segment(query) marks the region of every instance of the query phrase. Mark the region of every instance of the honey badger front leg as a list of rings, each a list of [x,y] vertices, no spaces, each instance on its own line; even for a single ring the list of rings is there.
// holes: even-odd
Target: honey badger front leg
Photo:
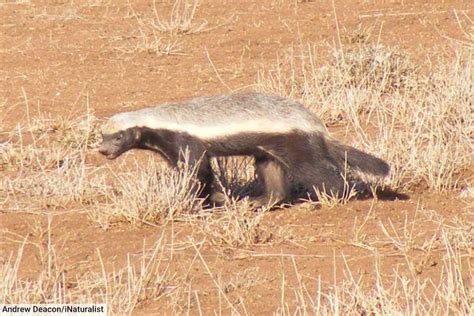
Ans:
[[[204,145],[194,140],[189,141],[184,137],[179,142],[178,140],[180,153],[179,156],[179,162],[189,164],[189,170],[194,170],[197,179],[200,183],[201,187],[200,189],[199,198],[205,199],[205,205],[212,205],[217,204],[212,200],[213,196],[213,192],[214,174],[211,165],[210,157],[207,153]]]
[[[210,199],[212,194],[212,187],[214,180],[214,176],[210,162],[209,157],[204,153],[202,153],[202,156],[198,157],[199,156],[191,157],[189,162],[191,167],[196,166],[197,168],[196,172],[196,176],[201,185],[201,189],[200,192],[199,197],[205,199],[207,204],[212,203]]]

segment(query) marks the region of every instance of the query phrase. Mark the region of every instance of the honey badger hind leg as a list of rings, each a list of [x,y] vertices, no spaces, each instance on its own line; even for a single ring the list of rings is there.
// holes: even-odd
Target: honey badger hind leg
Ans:
[[[271,155],[278,158],[280,166],[284,166],[287,174],[287,181],[291,180],[290,191],[295,188],[299,188],[296,192],[292,192],[291,199],[300,198],[308,198],[308,196],[312,199],[316,198],[315,189],[320,190],[333,195],[338,195],[344,193],[345,184],[343,173],[338,163],[330,154],[327,149],[324,136],[318,133],[309,135],[302,133],[296,133],[287,137],[283,143],[280,139],[278,142],[267,144],[264,149]]]
[[[331,196],[340,197],[344,194],[348,186],[352,186],[350,178],[345,178],[344,166],[339,163],[331,154],[328,150],[326,141],[323,135],[316,134],[311,136],[306,140],[308,143],[305,152],[305,159],[302,161],[298,161],[299,157],[294,155],[290,163],[293,175],[295,179],[304,189],[304,198],[309,198],[313,200],[317,200],[317,196],[316,191],[323,192]]]
[[[283,165],[272,157],[264,155],[256,157],[256,170],[257,176],[263,187],[263,193],[259,196],[250,198],[251,205],[255,208],[265,207],[270,207],[276,204],[286,201],[290,195],[290,190],[287,175]]]
[[[351,184],[345,181],[339,169],[330,162],[323,160],[324,161],[319,161],[315,164],[309,164],[306,166],[300,166],[299,168],[295,168],[294,177],[297,183],[303,188],[303,192],[300,192],[299,198],[309,198],[316,201],[318,197],[316,193],[317,191],[322,192],[331,196],[340,197],[344,194],[345,190]]]

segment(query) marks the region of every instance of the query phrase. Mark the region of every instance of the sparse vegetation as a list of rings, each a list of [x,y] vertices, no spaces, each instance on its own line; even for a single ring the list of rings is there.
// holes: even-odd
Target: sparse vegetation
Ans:
[[[323,315],[358,315],[362,314],[389,315],[420,315],[426,313],[437,315],[448,313],[460,315],[470,315],[473,311],[472,301],[474,293],[471,286],[462,279],[462,256],[458,251],[457,243],[448,242],[444,231],[441,235],[444,255],[441,272],[435,283],[434,280],[425,280],[415,275],[402,275],[396,270],[392,270],[390,274],[384,277],[380,261],[380,255],[375,253],[371,265],[373,280],[372,284],[364,285],[362,278],[358,273],[352,270],[344,254],[341,260],[345,266],[342,281],[332,284],[328,289],[324,289],[320,279],[316,279],[316,285],[309,289],[306,284],[305,279],[299,272],[295,259],[291,257],[293,271],[297,276],[296,281],[292,285],[285,277],[285,272],[283,272],[280,291],[282,295],[281,305],[277,311],[278,315],[291,315],[295,313]],[[292,298],[296,303],[291,309],[287,302]]]
[[[66,265],[65,260],[61,255],[61,250],[56,248],[54,243],[51,239],[52,234],[51,221],[48,221],[47,227],[39,226],[38,236],[41,239],[37,242],[29,241],[27,236],[20,242],[16,255],[12,253],[0,266],[1,288],[0,300],[5,304],[14,304],[20,302],[27,302],[31,304],[87,304],[94,303],[107,304],[108,312],[112,314],[121,313],[129,314],[136,307],[147,301],[155,301],[173,291],[171,284],[173,277],[169,270],[170,263],[165,261],[168,252],[165,248],[165,240],[162,235],[150,249],[145,249],[141,257],[136,260],[129,253],[124,267],[120,269],[110,269],[106,267],[100,252],[97,252],[95,262],[98,270],[83,271],[79,276],[68,275],[67,271],[70,267]],[[40,257],[41,271],[36,277],[29,279],[19,278],[20,267],[25,261],[24,257],[25,247],[28,243],[34,245],[38,256]]]
[[[114,48],[120,52],[127,54],[133,54],[143,52],[158,55],[170,55],[181,54],[182,48],[182,41],[171,34],[171,36],[164,37],[159,34],[160,31],[155,28],[152,19],[137,13],[135,11],[131,4],[129,2],[129,10],[128,17],[135,19],[137,26],[137,30],[127,36],[120,36],[111,41]],[[118,45],[115,43],[117,42],[121,43]]]
[[[257,244],[263,244],[271,241],[273,234],[264,225],[262,221],[267,210],[253,210],[248,203],[238,201],[230,197],[227,201],[226,205],[222,209],[207,213],[202,215],[202,220],[196,224],[198,229],[203,232],[207,239],[215,246],[225,248],[248,248]]]
[[[161,314],[390,315],[474,315],[474,237],[472,141],[473,133],[473,24],[468,5],[461,1],[422,6],[414,3],[385,4],[382,10],[376,2],[366,1],[358,6],[336,2],[271,0],[248,3],[183,0],[118,2],[105,0],[39,2],[0,0],[2,15],[0,90],[0,303],[107,303],[110,314]],[[385,183],[373,183],[374,198],[354,198],[354,188],[348,186],[341,197],[320,190],[317,201],[255,211],[244,197],[259,189],[252,160],[243,156],[211,161],[226,203],[222,207],[203,208],[194,169],[184,162],[177,171],[137,150],[111,162],[96,153],[101,138],[99,117],[160,102],[248,87],[296,98],[321,117],[331,131],[356,146],[387,160],[393,169]],[[377,21],[369,28],[353,26],[376,17]],[[386,34],[404,49],[387,45]],[[390,190],[407,194],[407,200],[400,200]],[[336,36],[327,58],[323,51]],[[447,52],[431,45],[438,40]],[[85,110],[78,106],[87,94]],[[424,45],[430,49],[427,56],[419,47]],[[380,26],[376,40],[372,34]]]
[[[135,161],[135,167],[133,171],[126,173],[114,173],[115,183],[106,190],[106,202],[96,205],[89,212],[89,217],[105,228],[112,222],[124,221],[134,224],[150,224],[161,223],[171,220],[185,220],[185,215],[191,215],[201,209],[201,202],[198,198],[200,187],[195,178],[195,168],[191,168],[188,163],[183,163],[177,171],[164,167],[158,168],[155,160],[149,160],[147,164],[143,167]]]

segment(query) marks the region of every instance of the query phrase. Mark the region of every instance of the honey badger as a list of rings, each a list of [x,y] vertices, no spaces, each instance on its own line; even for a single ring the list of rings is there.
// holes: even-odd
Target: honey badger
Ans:
[[[350,170],[381,177],[386,176],[390,170],[388,164],[380,159],[349,146],[343,144],[332,138],[319,118],[297,101],[277,96],[253,92],[246,92],[195,98],[181,103],[167,103],[154,107],[114,115],[104,125],[102,129],[103,140],[99,151],[109,159],[115,159],[123,153],[134,148],[148,149],[159,153],[172,165],[176,167],[181,158],[180,153],[187,148],[189,153],[189,164],[198,164],[197,177],[203,186],[201,196],[207,198],[209,203],[214,203],[213,185],[214,177],[210,162],[211,158],[218,156],[249,155],[255,158],[256,175],[263,187],[262,194],[253,200],[256,206],[283,202],[291,199],[290,180],[310,195],[316,188],[323,189],[327,192],[344,192],[344,169],[348,166]]]

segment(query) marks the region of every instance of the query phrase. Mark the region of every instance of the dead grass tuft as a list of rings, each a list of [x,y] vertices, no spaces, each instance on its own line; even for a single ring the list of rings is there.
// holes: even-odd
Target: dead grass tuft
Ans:
[[[148,36],[145,29],[139,28],[140,35],[139,36],[139,40],[132,52],[137,51],[144,51],[152,54],[159,55],[174,55],[179,54],[182,50],[182,43],[177,39],[164,39],[158,36],[155,31],[151,31]]]
[[[163,19],[158,13],[156,5],[156,0],[154,0],[153,3],[154,20],[152,24],[155,29],[160,32],[167,32],[173,35],[180,34],[187,34],[198,33],[204,31],[208,23],[206,22],[197,23],[194,21],[196,12],[201,0],[175,0],[171,10],[169,19]]]
[[[313,202],[320,205],[331,208],[346,204],[352,199],[358,195],[358,191],[356,189],[356,184],[349,183],[348,167],[345,163],[344,170],[344,174],[341,175],[343,179],[344,183],[343,192],[334,192],[331,190],[328,191],[324,186],[322,189],[317,188],[313,188],[317,201]]]
[[[378,98],[372,103],[370,119],[363,119],[354,115],[349,122],[356,131],[356,144],[367,150],[387,159],[393,167],[388,184],[394,189],[410,189],[422,184],[433,190],[442,191],[458,188],[467,184],[462,181],[465,172],[472,165],[471,139],[474,122],[471,113],[470,95],[472,94],[472,54],[470,51],[465,59],[460,56],[450,64],[442,65],[431,74],[420,78],[418,82],[419,86],[416,91],[394,94],[387,101],[383,98]],[[361,127],[367,124],[373,124],[376,132],[371,134]]]
[[[320,65],[316,59],[316,46],[309,44],[298,47],[292,47],[280,56],[275,64],[267,70],[262,70],[258,73],[257,84],[259,90],[298,99],[319,115],[325,122],[338,122],[342,120],[347,120],[352,111],[359,114],[367,110],[366,104],[373,95],[379,96],[401,90],[411,85],[410,80],[417,69],[405,55],[395,49],[379,45],[371,45],[362,43],[343,52],[336,49],[332,50],[333,59],[330,63]]]
[[[238,201],[234,198],[228,197],[225,206],[221,209],[213,209],[212,211],[202,215],[201,221],[196,225],[198,230],[204,234],[211,244],[224,248],[248,248],[257,244],[262,244],[267,243],[272,240],[272,232],[263,225],[262,221],[267,211],[266,209],[254,210],[247,201]]]
[[[155,28],[150,20],[136,13],[129,3],[129,15],[135,19],[137,23],[137,31],[127,36],[122,36],[111,40],[115,49],[125,54],[133,54],[143,52],[160,56],[165,55],[170,55],[181,54],[182,48],[182,41],[179,39],[172,36],[170,37],[163,37],[159,35],[159,31]],[[114,44],[117,42],[121,43],[118,45]]]
[[[65,159],[74,160],[81,160],[86,151],[97,148],[101,137],[100,135],[99,122],[93,115],[87,114],[76,118],[59,116],[53,117],[50,115],[42,113],[22,125],[18,124],[15,130],[8,133],[8,139],[0,144],[0,170],[11,170],[19,172],[23,174],[28,171],[40,171],[53,168],[57,168],[61,166]]]
[[[42,113],[32,118],[25,125],[17,124],[17,129],[9,133],[9,139],[0,145],[0,170],[8,173],[0,181],[0,195],[3,199],[2,206],[7,210],[30,211],[35,209],[65,207],[72,202],[87,204],[103,195],[105,183],[103,176],[95,173],[97,169],[86,165],[86,154],[97,147],[100,139],[100,133],[97,119],[89,114],[75,118],[70,117],[52,116]]]
[[[96,204],[88,213],[90,219],[104,228],[115,222],[127,222],[133,224],[141,224],[145,223],[152,224],[160,223],[171,220],[185,220],[186,215],[193,213],[201,208],[201,202],[198,198],[200,187],[195,177],[196,169],[184,163],[176,170],[162,166],[158,167],[155,161],[150,159],[146,165],[142,165],[135,161],[135,167],[133,172],[124,172],[116,173],[110,170],[114,175],[114,183],[108,187],[105,194],[106,202]]]
[[[77,202],[81,204],[89,204],[98,199],[105,197],[106,193],[106,186],[104,174],[95,173],[97,169],[86,166],[84,155],[80,161],[66,157],[62,158],[61,163],[57,168],[51,169],[44,169],[28,175],[21,175],[14,178],[6,178],[0,182],[0,193],[4,192],[7,204],[9,208],[19,210],[23,209],[48,208],[66,207],[73,202]]]

